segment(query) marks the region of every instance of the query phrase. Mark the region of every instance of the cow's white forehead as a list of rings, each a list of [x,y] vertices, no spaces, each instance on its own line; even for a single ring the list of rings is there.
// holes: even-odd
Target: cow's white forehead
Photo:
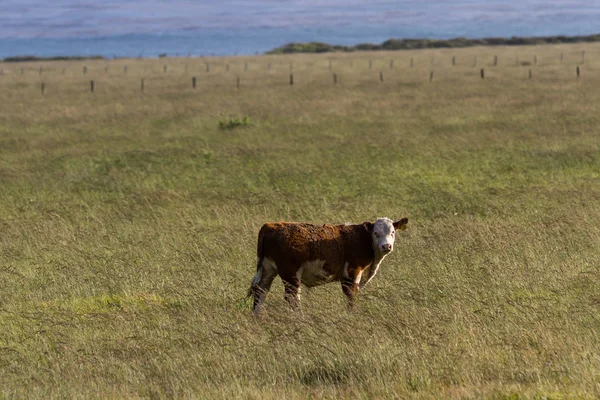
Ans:
[[[387,218],[383,217],[385,218],[379,218],[375,221],[374,226],[374,231],[379,233],[382,234],[387,235],[394,231],[393,222],[391,219]]]

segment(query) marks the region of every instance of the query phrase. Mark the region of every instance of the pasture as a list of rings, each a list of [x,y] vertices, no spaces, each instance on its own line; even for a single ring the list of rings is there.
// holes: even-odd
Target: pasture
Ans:
[[[15,398],[458,398],[598,398],[600,394],[600,48],[597,44],[338,54],[215,58],[182,58],[0,64],[0,397]],[[291,312],[284,301],[282,283],[277,277],[260,318],[254,318],[245,295],[256,268],[256,235],[263,222],[284,220],[320,223],[358,223],[381,216],[411,220],[373,282],[358,294],[356,308],[350,313],[337,283],[302,291],[303,314]],[[290,68],[294,74],[294,86],[289,85]]]

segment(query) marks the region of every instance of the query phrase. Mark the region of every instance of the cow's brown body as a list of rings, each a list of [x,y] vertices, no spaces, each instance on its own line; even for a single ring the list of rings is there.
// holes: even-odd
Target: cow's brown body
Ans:
[[[284,283],[286,300],[299,305],[299,291],[301,283],[309,287],[339,280],[351,306],[355,296],[364,271],[368,269],[370,278],[387,252],[383,255],[374,248],[372,234],[373,224],[369,222],[358,225],[315,225],[307,223],[298,223],[280,222],[264,224],[259,232],[257,254],[257,273],[252,283],[251,292],[254,296],[254,308],[257,313],[275,277],[279,275]],[[401,229],[405,229],[406,219],[404,223]]]

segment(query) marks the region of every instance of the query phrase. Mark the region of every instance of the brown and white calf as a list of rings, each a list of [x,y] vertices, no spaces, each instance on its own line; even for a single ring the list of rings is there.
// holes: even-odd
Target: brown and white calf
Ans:
[[[375,276],[384,257],[393,250],[395,231],[407,229],[408,218],[403,218],[394,222],[387,218],[379,218],[373,223],[367,222],[357,225],[315,225],[307,223],[296,223],[284,222],[263,224],[258,236],[257,259],[257,272],[252,281],[249,292],[254,298],[254,314],[259,312],[275,277],[279,274],[285,286],[285,300],[299,307],[300,284],[311,287],[339,280],[351,307],[358,289],[362,289]]]

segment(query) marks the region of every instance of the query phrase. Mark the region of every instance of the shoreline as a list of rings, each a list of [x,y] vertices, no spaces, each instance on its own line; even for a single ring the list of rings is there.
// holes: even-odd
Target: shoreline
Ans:
[[[306,53],[345,53],[365,51],[390,51],[473,47],[478,46],[528,46],[554,44],[592,43],[600,42],[600,33],[589,35],[580,35],[570,36],[566,35],[521,37],[513,36],[508,38],[500,37],[495,37],[472,39],[461,37],[449,39],[428,39],[424,38],[408,39],[389,39],[379,44],[369,43],[361,43],[349,46],[341,45],[334,45],[322,42],[291,42],[259,54],[262,55],[276,55]],[[51,56],[41,56],[26,54],[10,56],[0,59],[2,63],[64,61],[106,60],[136,58],[150,59],[167,57],[172,58],[186,57],[178,54],[169,55],[165,52],[157,56],[120,56],[108,57],[100,55],[93,55],[85,56],[77,55],[67,56],[63,55]],[[237,54],[216,57],[237,56]],[[208,55],[200,55],[201,58]]]
[[[554,36],[522,37],[513,36],[509,38],[497,37],[474,39],[470,39],[461,37],[449,39],[389,39],[379,44],[363,43],[352,46],[332,45],[321,42],[292,42],[271,50],[265,53],[270,55],[279,54],[309,53],[344,52],[367,51],[384,51],[407,50],[429,49],[450,48],[462,48],[480,46],[508,46],[531,45],[558,44],[589,43],[600,42],[600,32],[599,34],[575,36],[559,35]]]

